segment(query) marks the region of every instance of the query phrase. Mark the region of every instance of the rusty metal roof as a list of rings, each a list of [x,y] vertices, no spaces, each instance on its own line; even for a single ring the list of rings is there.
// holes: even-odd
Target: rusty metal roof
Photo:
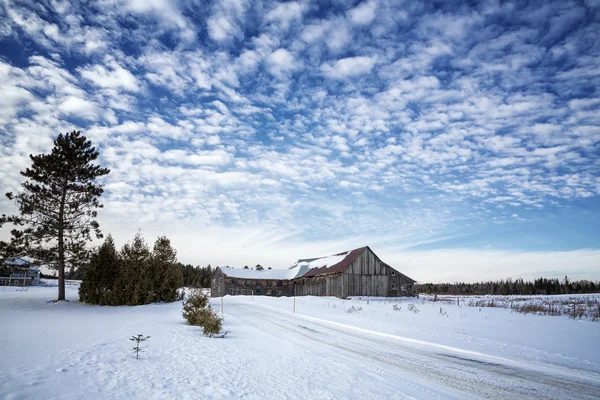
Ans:
[[[333,256],[342,255],[347,253],[346,257],[341,261],[335,264],[334,265],[311,269],[302,276],[302,278],[312,277],[316,276],[334,274],[343,272],[364,250],[368,248],[367,246],[352,250],[348,252],[344,252],[333,255]],[[310,260],[319,260],[317,258]]]

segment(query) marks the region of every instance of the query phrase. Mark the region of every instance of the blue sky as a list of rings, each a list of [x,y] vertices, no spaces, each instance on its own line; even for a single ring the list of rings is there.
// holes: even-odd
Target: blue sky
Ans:
[[[47,152],[56,133],[81,129],[101,150],[101,163],[111,168],[99,222],[123,244],[140,228],[150,242],[161,233],[173,239],[181,261],[196,264],[289,266],[297,258],[321,256],[369,244],[385,261],[421,281],[572,275],[600,279],[600,1],[512,2],[325,1],[318,2],[127,0],[100,0],[91,5],[56,0],[31,2],[0,1],[0,180],[5,188],[16,191],[29,153]],[[2,199],[0,212],[12,212],[11,205]]]

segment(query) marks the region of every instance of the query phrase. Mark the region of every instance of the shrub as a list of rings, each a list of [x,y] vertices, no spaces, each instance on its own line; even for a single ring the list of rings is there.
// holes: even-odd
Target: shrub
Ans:
[[[210,305],[208,296],[197,290],[192,290],[183,304],[183,316],[190,325],[202,327],[204,335],[211,337],[219,333],[222,327],[222,318],[216,314]]]

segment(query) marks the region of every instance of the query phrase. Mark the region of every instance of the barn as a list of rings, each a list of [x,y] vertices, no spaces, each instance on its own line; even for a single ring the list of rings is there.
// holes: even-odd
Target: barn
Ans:
[[[365,246],[360,248],[324,257],[311,258],[297,260],[288,270],[260,270],[218,267],[214,272],[211,283],[211,292],[213,297],[220,297],[226,295],[251,295],[249,294],[276,296],[332,296],[343,298],[354,296],[372,296],[385,297],[412,296],[412,287],[415,281],[383,262],[379,258],[369,247]]]

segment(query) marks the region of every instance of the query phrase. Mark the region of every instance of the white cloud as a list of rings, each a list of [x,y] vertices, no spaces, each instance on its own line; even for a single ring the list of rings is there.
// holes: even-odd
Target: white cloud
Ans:
[[[292,1],[279,4],[276,6],[266,14],[265,19],[268,22],[276,22],[280,25],[280,29],[288,29],[291,23],[293,22],[297,23],[301,20],[306,9],[306,5],[296,2]]]
[[[338,60],[334,63],[325,64],[320,68],[324,74],[330,78],[337,79],[342,79],[370,73],[375,65],[377,61],[376,57],[356,56],[358,57],[351,57]]]
[[[93,121],[98,120],[102,111],[100,107],[96,104],[92,102],[85,99],[73,96],[68,96],[59,104],[58,109],[64,114],[68,116],[73,116]]]
[[[214,40],[218,42],[227,42],[231,41],[235,38],[241,38],[242,32],[240,25],[244,21],[246,9],[248,5],[247,1],[243,0],[219,0],[214,3],[212,15],[207,19],[207,28],[209,36]]]
[[[79,69],[79,73],[83,78],[88,80],[100,87],[117,89],[121,88],[129,91],[136,92],[140,90],[139,83],[136,77],[128,70],[122,67],[115,60],[111,60],[107,63],[108,69],[101,65],[97,65],[89,66]]]
[[[281,76],[286,73],[294,70],[299,67],[293,55],[288,51],[286,49],[280,48],[271,53],[268,58],[268,61],[271,73],[277,76]]]
[[[359,25],[367,25],[371,23],[375,19],[376,15],[376,10],[377,6],[376,2],[371,0],[372,1],[366,1],[362,3],[358,6],[352,9],[348,13],[350,19],[354,24]]]
[[[195,39],[195,32],[192,26],[177,7],[179,3],[169,0],[121,0],[127,9],[133,13],[149,15],[156,19],[160,23],[162,27],[168,30],[177,27],[180,33],[181,38],[188,41]]]

